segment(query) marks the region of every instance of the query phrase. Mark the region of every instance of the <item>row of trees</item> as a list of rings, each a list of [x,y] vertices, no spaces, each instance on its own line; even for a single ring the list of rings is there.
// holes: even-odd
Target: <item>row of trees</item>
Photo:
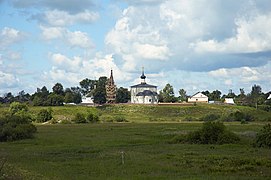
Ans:
[[[107,81],[107,77],[103,76],[97,80],[93,80],[86,78],[79,82],[80,87],[72,87],[64,89],[63,85],[60,83],[56,83],[52,88],[52,92],[49,92],[46,86],[37,89],[35,93],[31,95],[23,91],[19,92],[17,96],[13,96],[10,92],[6,94],[2,97],[0,97],[0,103],[23,102],[28,102],[34,105],[39,106],[56,106],[63,105],[63,103],[73,103],[77,104],[82,102],[82,96],[93,97],[94,103],[98,104],[102,104],[106,103],[106,91],[105,86]],[[224,101],[225,98],[234,98],[235,102],[241,105],[256,106],[264,104],[270,105],[271,103],[270,101],[265,101],[271,92],[267,93],[263,93],[259,85],[253,85],[250,93],[246,94],[245,93],[244,89],[240,89],[240,93],[237,95],[231,90],[229,90],[228,94],[222,95],[222,92],[218,90],[215,90],[211,92],[207,90],[201,92],[209,97],[209,101]],[[164,88],[159,92],[158,97],[159,102],[186,102],[188,97],[187,92],[183,89],[179,89],[178,96],[175,95],[173,86],[167,83]],[[116,103],[127,103],[130,99],[130,93],[127,88],[121,87],[117,89]]]
[[[72,87],[64,89],[63,85],[60,83],[56,83],[52,88],[51,93],[45,85],[41,88],[37,88],[37,90],[34,94],[30,95],[30,94],[23,91],[19,92],[17,96],[15,96],[10,92],[6,94],[2,97],[0,97],[0,103],[24,102],[28,102],[36,106],[60,106],[66,103],[73,103],[77,104],[82,102],[82,96],[93,97],[94,99],[94,103],[101,104],[106,103],[106,91],[105,86],[107,81],[107,77],[103,76],[97,80],[93,80],[86,78],[79,82],[80,87]],[[130,92],[125,88],[121,87],[117,89],[116,103],[127,103],[130,99]]]
[[[229,94],[222,95],[222,92],[218,90],[215,90],[211,92],[207,91],[209,90],[203,91],[201,92],[208,97],[209,101],[224,101],[225,98],[233,98],[237,104],[243,105],[254,106],[260,105],[264,104],[271,105],[271,101],[269,100],[268,102],[267,98],[271,92],[267,93],[263,93],[260,85],[254,85],[251,90],[252,91],[247,94],[245,94],[245,92],[243,88],[240,89],[240,93],[237,95],[230,89],[228,93]],[[172,85],[168,84],[166,84],[166,86],[160,91],[158,96],[159,102],[182,102],[187,101],[188,96],[189,97],[184,89],[181,89],[178,91],[179,95],[178,97],[175,96],[174,89]]]

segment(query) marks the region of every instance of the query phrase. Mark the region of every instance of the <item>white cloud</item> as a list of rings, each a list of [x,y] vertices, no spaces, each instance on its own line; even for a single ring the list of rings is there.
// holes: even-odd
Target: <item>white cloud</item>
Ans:
[[[7,90],[7,92],[9,88],[13,88],[18,86],[19,80],[17,77],[9,73],[7,73],[0,71],[0,86],[2,87],[1,89],[2,91],[2,88]]]
[[[63,26],[72,25],[76,23],[91,23],[95,21],[99,18],[99,14],[95,12],[91,12],[87,10],[84,11],[76,14],[71,14],[65,11],[55,10],[47,11],[46,11],[44,16],[45,20],[49,25],[54,26]]]
[[[43,79],[47,82],[52,85],[54,83],[59,82],[63,83],[67,86],[76,86],[83,79],[88,78],[92,79],[96,79],[102,76],[110,77],[110,70],[112,69],[114,73],[114,78],[117,83],[124,82],[132,79],[131,78],[130,74],[125,72],[118,67],[115,63],[112,54],[104,55],[98,52],[93,59],[83,59],[80,57],[76,57],[70,58],[64,55],[59,53],[58,53],[48,55],[52,59],[53,65],[51,70],[44,72]]]
[[[149,44],[141,44],[135,43],[134,45],[136,53],[139,57],[141,57],[145,59],[152,59],[167,60],[169,55],[170,55],[170,51],[168,47],[166,45],[158,46],[153,45]]]
[[[200,40],[195,43],[191,43],[191,47],[193,47],[196,52],[221,52],[234,53],[249,52],[253,52],[266,51],[271,49],[271,31],[270,33],[271,25],[271,13],[267,14],[259,14],[255,17],[251,19],[246,20],[241,18],[236,20],[236,32],[235,36],[225,39],[219,42],[218,40],[212,39],[205,41]]]
[[[115,53],[121,56],[124,61],[123,67],[128,71],[133,70],[138,63],[140,63],[139,60],[143,61],[146,60],[166,60],[170,58],[171,54],[170,49],[167,42],[165,38],[162,37],[159,29],[153,24],[152,19],[154,21],[158,20],[154,13],[157,8],[155,10],[146,8],[139,9],[135,7],[129,7],[123,11],[123,17],[119,19],[116,23],[114,28],[107,35],[105,41],[106,45],[112,49]],[[154,16],[153,18],[151,17],[146,18],[145,15],[150,16]]]
[[[46,40],[51,40],[59,38],[63,38],[64,37],[65,29],[60,27],[46,27],[42,26],[40,27],[42,31],[42,37]]]
[[[94,46],[87,34],[88,33],[86,33],[79,31],[69,32],[68,30],[67,37],[67,41],[70,45],[70,46],[74,47],[89,48],[90,48]]]
[[[25,36],[26,35],[22,32],[16,29],[8,27],[5,27],[1,30],[0,35],[0,49],[4,49],[9,46],[13,44],[22,40]]]
[[[94,47],[94,45],[87,33],[79,31],[74,31],[74,32],[67,30],[69,29],[58,27],[47,27],[41,26],[42,34],[43,39],[47,41],[55,40],[59,40],[70,47],[76,47],[85,49],[89,49]]]
[[[225,85],[240,86],[250,86],[254,84],[262,84],[267,91],[270,91],[270,88],[268,90],[268,86],[270,87],[271,82],[270,81],[271,77],[270,73],[271,65],[271,61],[269,61],[269,63],[265,65],[257,67],[249,67],[231,68],[227,68],[229,69],[224,68],[212,71],[211,70],[208,74],[212,77],[219,79],[217,80],[224,81]]]
[[[78,57],[76,56],[71,59],[62,54],[58,53],[54,54],[51,54],[50,57],[52,59],[54,66],[61,67],[59,68],[67,70],[71,72],[76,72],[80,71],[80,69],[82,65],[82,61],[81,57]]]

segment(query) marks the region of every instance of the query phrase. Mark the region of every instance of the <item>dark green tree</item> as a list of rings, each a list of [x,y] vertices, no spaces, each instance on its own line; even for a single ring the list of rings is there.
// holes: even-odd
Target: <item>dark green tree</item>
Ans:
[[[116,96],[116,103],[126,103],[130,100],[131,96],[131,95],[127,88],[126,88],[121,87],[117,89]]]
[[[163,90],[162,89],[159,93],[163,100],[163,102],[176,102],[176,99],[174,95],[173,85],[172,87],[169,83],[167,84],[166,85]]]
[[[49,92],[46,87],[47,86],[43,86],[40,90],[40,88],[37,88],[37,91],[33,94],[31,98],[33,101],[33,105],[36,106],[46,106],[50,104],[47,104],[47,100],[49,93]]]
[[[93,93],[93,89],[94,90],[97,83],[97,81],[96,80],[92,80],[87,78],[85,79],[84,79],[79,83],[81,88],[81,93],[85,96]]]
[[[54,91],[52,92],[58,95],[62,95],[63,97],[64,93],[64,89],[61,83],[57,83],[53,86],[52,90]]]
[[[107,77],[103,76],[102,78],[101,76],[97,82],[96,89],[94,91],[94,103],[100,104],[104,104],[106,101],[106,91],[105,86],[107,81]]]
[[[66,103],[75,103],[77,104],[81,102],[82,100],[82,98],[80,92],[80,88],[78,87],[72,87],[70,88],[66,88],[65,92],[64,101]]]
[[[56,93],[52,93],[48,96],[46,104],[50,105],[51,106],[62,106],[64,101],[64,97],[62,95],[54,94]]]
[[[179,91],[179,95],[180,95],[179,97],[180,101],[183,101],[181,102],[186,101],[187,97],[186,91],[184,89],[180,89]]]

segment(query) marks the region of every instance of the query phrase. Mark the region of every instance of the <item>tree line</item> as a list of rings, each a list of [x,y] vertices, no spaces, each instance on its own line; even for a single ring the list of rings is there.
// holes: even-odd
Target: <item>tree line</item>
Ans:
[[[207,90],[206,91],[202,91],[202,93],[208,97],[209,101],[220,102],[224,102],[225,98],[233,98],[236,104],[240,105],[253,106],[257,107],[263,105],[268,105],[263,107],[269,109],[263,109],[266,110],[271,111],[271,100],[267,100],[268,97],[271,93],[271,91],[267,93],[262,92],[262,89],[260,85],[253,85],[250,92],[246,94],[243,88],[238,89],[240,90],[240,91],[238,95],[234,93],[231,89],[229,90],[228,94],[226,94],[222,95],[222,92],[218,90],[215,90],[211,92]],[[187,101],[188,97],[189,97],[184,89],[183,89],[178,90],[179,96],[175,96],[174,89],[172,85],[168,84],[166,84],[164,88],[159,92],[158,96],[159,102],[183,102]]]
[[[6,93],[3,97],[0,97],[0,103],[9,104],[13,102],[26,102],[35,106],[60,106],[66,103],[73,103],[78,104],[82,102],[82,96],[93,97],[94,103],[98,104],[102,104],[106,103],[106,91],[105,86],[108,79],[106,76],[101,76],[98,80],[94,80],[86,78],[79,82],[79,86],[67,88],[65,90],[61,83],[56,83],[52,88],[51,92],[44,86],[40,88],[37,88],[36,92],[31,95],[29,93],[25,93],[25,91],[21,91],[15,96],[10,92]],[[253,106],[257,107],[263,105],[268,105],[264,108],[268,108],[271,112],[271,100],[267,100],[267,98],[271,93],[271,92],[263,93],[260,85],[253,85],[250,92],[246,94],[243,88],[240,88],[239,94],[235,94],[231,89],[227,94],[222,95],[222,92],[218,90],[211,91],[207,90],[201,92],[209,98],[209,101],[219,102],[223,102],[227,98],[233,98],[236,104],[240,105]],[[186,90],[180,88],[177,96],[174,92],[174,89],[172,85],[168,83],[163,89],[159,91],[158,96],[158,102],[186,102],[188,97]],[[130,99],[130,91],[126,88],[121,87],[117,88],[116,97],[116,103],[127,103]]]
[[[9,92],[0,97],[0,103],[5,104],[9,104],[13,102],[29,103],[35,106],[61,106],[65,103],[73,103],[78,104],[82,102],[82,97],[84,96],[89,97],[93,97],[94,103],[98,104],[102,104],[106,103],[106,91],[105,86],[107,81],[107,77],[103,76],[97,80],[93,80],[86,78],[79,82],[79,86],[74,87],[70,87],[65,89],[61,83],[56,83],[52,88],[51,93],[46,86],[40,87],[42,88],[37,88],[36,92],[32,94],[27,93],[26,94],[24,90],[20,91],[15,97],[11,92]],[[127,88],[121,87],[117,89],[116,100],[117,103],[127,103],[130,99],[130,93]]]

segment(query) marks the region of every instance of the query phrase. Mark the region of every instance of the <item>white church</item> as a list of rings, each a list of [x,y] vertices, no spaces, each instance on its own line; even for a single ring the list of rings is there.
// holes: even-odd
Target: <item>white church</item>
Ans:
[[[144,69],[142,69],[142,75],[140,76],[141,80],[141,83],[136,85],[131,86],[131,103],[138,104],[158,104],[158,97],[157,90],[157,86],[147,84],[145,80],[146,78],[146,76],[144,74]]]

